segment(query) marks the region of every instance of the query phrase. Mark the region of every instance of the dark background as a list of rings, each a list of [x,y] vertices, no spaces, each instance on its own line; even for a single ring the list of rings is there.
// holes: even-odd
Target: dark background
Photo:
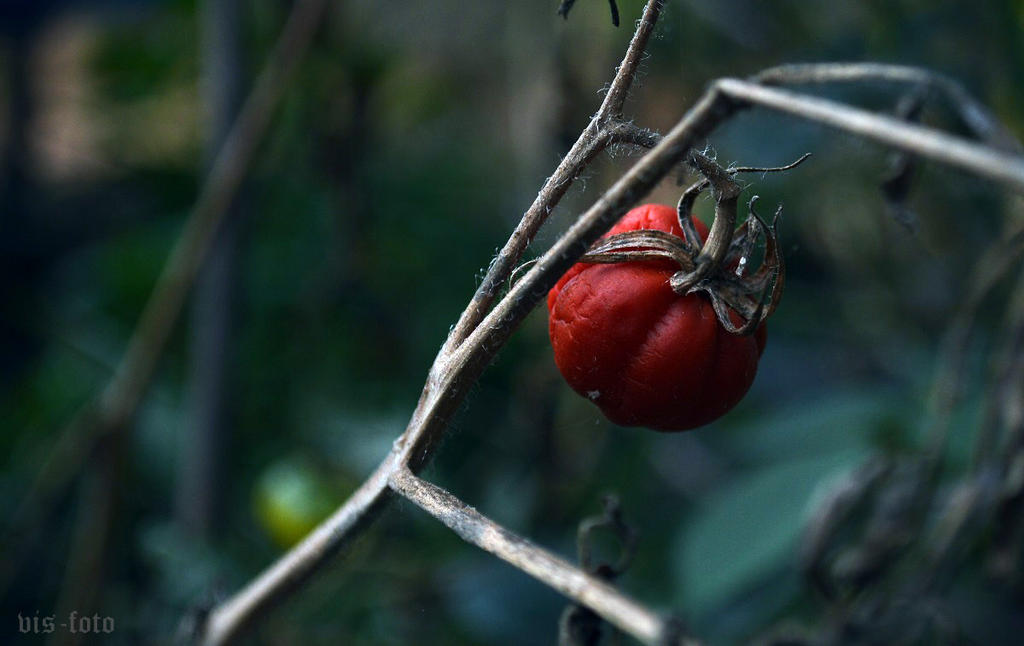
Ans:
[[[640,0],[621,0],[622,28],[612,28],[605,1],[580,0],[566,22],[555,15],[556,2],[356,1],[334,3],[265,140],[239,203],[222,291],[189,305],[132,428],[106,567],[93,610],[117,621],[110,643],[169,643],[183,614],[235,591],[341,502],[384,456],[416,403],[428,366],[491,258],[596,108],[642,9]],[[782,620],[814,626],[824,606],[794,568],[801,523],[827,483],[875,454],[919,453],[942,335],[963,294],[970,270],[1022,205],[998,186],[937,165],[923,165],[906,203],[914,215],[894,219],[877,187],[891,160],[879,146],[756,109],[741,114],[709,141],[722,163],[776,166],[813,151],[810,162],[784,175],[745,177],[767,214],[783,203],[781,231],[790,276],[754,386],[736,410],[702,430],[671,435],[613,427],[562,382],[552,362],[544,311],[534,312],[480,380],[425,476],[507,526],[572,559],[578,521],[599,511],[603,493],[615,492],[642,542],[621,587],[657,609],[678,612],[696,635],[718,645],[743,641]],[[288,1],[242,2],[236,29],[240,59],[211,94],[200,81],[217,45],[201,36],[203,1],[89,2],[2,2],[2,192],[0,210],[0,506],[15,509],[64,423],[107,382],[194,198],[219,130],[215,95],[229,106],[250,86],[288,14]],[[638,124],[664,131],[720,76],[744,76],[785,61],[868,60],[923,65],[959,80],[1019,137],[1024,133],[1024,4],[1018,1],[784,2],[670,0],[626,109]],[[259,625],[259,643],[434,644],[553,644],[562,597],[464,542],[409,503],[399,503],[291,602]],[[0,639],[41,644],[43,636],[17,634],[16,616],[56,613],[79,521],[81,494],[73,490],[44,511],[41,538],[24,549],[5,548]],[[947,599],[949,615],[975,643],[1013,643],[1021,596],[992,588],[966,554]],[[944,478],[964,473],[984,398],[1005,287],[984,307],[964,375],[965,397],[954,418]],[[633,150],[602,155],[568,194],[527,255],[536,256],[634,160]],[[213,397],[214,482],[198,488],[188,477],[202,397]],[[900,95],[891,87],[859,85],[824,94],[890,112]],[[923,121],[964,134],[946,105],[927,106]],[[213,353],[197,339],[219,319],[228,323]],[[666,180],[650,199],[673,204],[682,189]]]

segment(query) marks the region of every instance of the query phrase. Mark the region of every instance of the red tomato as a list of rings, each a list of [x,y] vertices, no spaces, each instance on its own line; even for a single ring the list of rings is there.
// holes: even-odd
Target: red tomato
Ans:
[[[702,426],[722,416],[739,402],[751,385],[766,338],[763,324],[752,336],[737,336],[726,331],[719,323],[709,299],[703,294],[677,295],[669,285],[669,277],[679,269],[670,260],[604,264],[576,263],[548,294],[549,332],[558,368],[573,390],[594,402],[612,422],[625,426],[643,426],[662,431],[680,431]],[[659,229],[683,238],[674,206],[643,205],[628,212],[606,235],[642,229]],[[707,236],[707,227],[694,218],[694,223],[702,237]]]

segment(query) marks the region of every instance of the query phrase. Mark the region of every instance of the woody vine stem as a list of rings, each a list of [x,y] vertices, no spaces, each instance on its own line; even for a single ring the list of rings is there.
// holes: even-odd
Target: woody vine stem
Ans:
[[[995,120],[954,82],[916,68],[868,64],[827,64],[773,68],[747,80],[725,79],[715,81],[664,137],[637,126],[623,117],[623,106],[665,0],[649,0],[602,104],[540,192],[490,266],[475,295],[460,316],[429,371],[419,402],[406,428],[377,468],[333,515],[247,585],[211,611],[192,635],[199,644],[230,643],[300,588],[398,496],[406,498],[446,524],[462,538],[498,556],[588,608],[646,644],[694,643],[679,632],[677,623],[646,608],[603,581],[491,521],[451,494],[414,475],[427,463],[465,395],[501,347],[562,274],[588,251],[596,240],[676,166],[688,160],[691,153],[717,127],[746,108],[762,107],[833,127],[908,153],[978,174],[1024,194],[1024,156]],[[950,102],[970,131],[985,143],[978,143],[896,119],[778,87],[784,85],[866,81],[924,88]],[[542,224],[588,164],[613,143],[651,149],[591,206],[499,301],[498,295]],[[183,301],[181,294],[194,278],[194,272],[183,272],[171,295],[156,293],[150,306],[166,313],[159,334],[143,338],[129,351],[154,363]],[[117,410],[119,421],[132,417],[154,371],[140,371],[129,390],[114,388],[119,400],[103,399],[104,410]],[[258,133],[278,95],[263,88],[256,96],[260,119],[249,118]],[[284,66],[275,58],[267,68],[291,70],[309,37],[301,28]],[[243,172],[210,179],[213,194],[230,195]],[[225,153],[227,167],[234,158],[243,171],[252,153],[252,146]],[[189,267],[199,266],[207,246],[195,243],[185,253]],[[213,223],[225,204],[201,202],[201,211]],[[318,16],[323,0],[305,0],[298,4],[308,16]],[[183,262],[176,255],[168,266],[175,268]]]
[[[992,145],[1001,131],[994,120],[951,82],[919,70],[895,66],[822,65],[772,69],[751,80],[725,79],[717,81],[663,138],[622,118],[622,109],[640,59],[663,6],[663,0],[650,0],[602,105],[544,186],[495,260],[435,360],[409,424],[380,465],[343,506],[299,544],[238,593],[212,611],[200,636],[207,645],[228,642],[303,584],[331,556],[338,552],[399,494],[445,523],[464,539],[498,556],[592,610],[646,644],[683,643],[690,640],[677,634],[674,623],[641,606],[612,587],[492,522],[447,492],[417,477],[415,473],[428,461],[464,395],[506,340],[557,280],[629,208],[643,197],[718,126],[742,109],[759,106],[822,123],[907,152],[962,168],[1024,192],[1024,160],[1009,144]],[[927,85],[951,100],[971,129],[990,145],[983,145],[889,117],[771,86],[784,84],[839,82],[863,79]],[[652,149],[596,201],[495,305],[495,299],[543,222],[587,164],[613,142],[631,144]]]

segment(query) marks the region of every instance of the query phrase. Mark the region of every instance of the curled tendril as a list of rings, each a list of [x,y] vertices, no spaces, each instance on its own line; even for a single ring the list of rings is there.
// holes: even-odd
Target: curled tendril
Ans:
[[[576,0],[562,0],[556,13],[566,19]],[[612,24],[616,27],[618,27],[620,23],[620,18],[619,11],[616,0],[609,0]]]
[[[577,536],[577,547],[579,562],[583,569],[607,580],[613,580],[627,570],[636,553],[638,535],[635,529],[625,522],[618,496],[608,493],[603,499],[603,509],[600,515],[586,518],[579,524]],[[592,536],[599,530],[605,531],[615,536],[620,542],[620,552],[618,558],[612,563],[595,562],[593,555]]]

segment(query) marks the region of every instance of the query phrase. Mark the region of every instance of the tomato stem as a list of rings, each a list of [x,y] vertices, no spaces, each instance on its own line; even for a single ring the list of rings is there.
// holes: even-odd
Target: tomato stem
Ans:
[[[669,278],[669,286],[680,296],[701,291],[707,295],[723,328],[733,334],[746,335],[753,334],[775,310],[781,297],[785,275],[785,263],[778,244],[776,227],[781,206],[769,226],[754,209],[758,197],[753,195],[748,204],[749,216],[743,224],[736,228],[738,198],[742,188],[733,176],[740,172],[772,172],[792,169],[807,159],[810,153],[783,167],[736,167],[725,169],[704,153],[692,152],[689,161],[704,176],[683,193],[677,205],[678,221],[683,237],[665,231],[644,229],[615,234],[598,240],[582,258],[580,262],[605,264],[669,259],[680,268]],[[715,218],[705,242],[692,221],[692,208],[699,194],[709,188],[716,200]],[[759,267],[751,273],[750,261],[758,238],[764,238],[764,252]]]

